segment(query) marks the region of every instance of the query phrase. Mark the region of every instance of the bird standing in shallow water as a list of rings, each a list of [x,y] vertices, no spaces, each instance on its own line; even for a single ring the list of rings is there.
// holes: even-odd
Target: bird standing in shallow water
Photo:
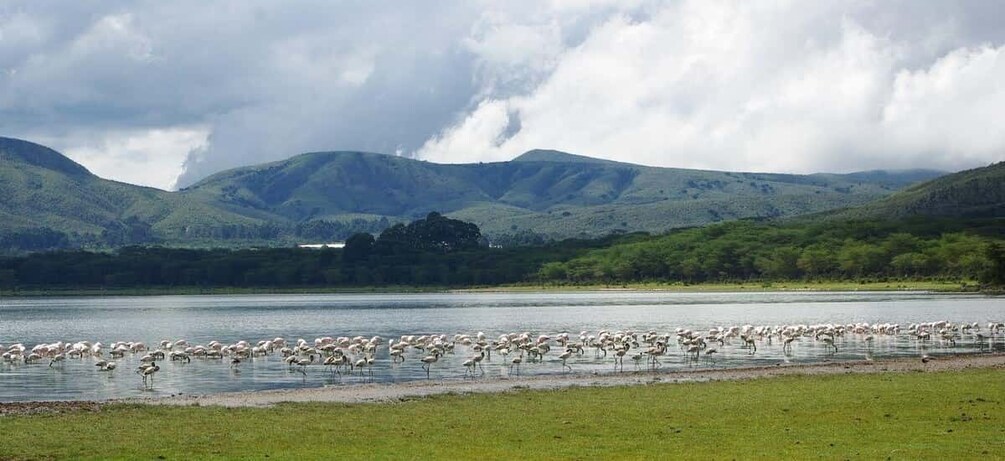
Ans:
[[[149,365],[141,365],[138,372],[142,375],[143,381],[145,388],[152,389],[153,385],[153,378],[154,374],[158,372],[160,368],[155,362],[151,362]]]
[[[440,356],[439,352],[434,350],[433,354],[428,356],[423,357],[421,360],[423,363],[422,368],[426,371],[428,380],[430,376],[430,368],[431,364],[436,362]]]
[[[513,367],[516,367],[516,373],[519,377],[520,364],[521,365],[523,358],[521,354],[520,356],[514,357],[511,362],[510,369],[512,372]]]

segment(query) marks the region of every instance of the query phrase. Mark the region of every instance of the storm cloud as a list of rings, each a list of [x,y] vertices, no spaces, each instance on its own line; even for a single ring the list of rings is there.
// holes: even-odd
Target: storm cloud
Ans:
[[[364,150],[411,156],[441,162],[503,161],[532,148],[549,148],[650,165],[736,170],[803,172],[919,167],[957,170],[1005,159],[1005,132],[994,125],[1005,116],[1005,7],[1001,2],[794,2],[637,1],[391,2],[203,2],[199,1],[95,2],[16,1],[0,4],[0,134],[42,142],[63,151],[101,176],[164,188],[188,185],[222,169],[285,158],[309,150]]]

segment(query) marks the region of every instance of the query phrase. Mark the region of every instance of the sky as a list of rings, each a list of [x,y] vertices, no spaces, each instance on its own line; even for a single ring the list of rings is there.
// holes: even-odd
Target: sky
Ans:
[[[188,185],[224,169],[284,159],[303,152],[338,150],[374,151],[443,163],[505,161],[534,148],[556,149],[584,155],[655,166],[725,170],[804,173],[919,168],[955,171],[1005,160],[1005,2],[924,0],[836,1],[468,0],[426,2],[189,0],[102,1],[2,0],[0,4],[0,136],[18,137],[54,147],[102,177],[169,190]]]

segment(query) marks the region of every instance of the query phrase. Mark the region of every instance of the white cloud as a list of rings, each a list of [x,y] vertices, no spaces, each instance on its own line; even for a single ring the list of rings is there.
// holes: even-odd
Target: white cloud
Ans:
[[[944,163],[962,162],[976,163],[1005,158],[1005,130],[1001,129],[1000,122],[1005,116],[1005,47],[983,47],[958,49],[941,58],[928,68],[915,71],[904,70],[898,73],[893,83],[892,94],[889,103],[883,108],[881,130],[888,135],[891,151],[923,154],[931,156],[932,160]]]
[[[1002,117],[1002,47],[1005,43],[1005,3],[990,1],[799,1],[517,0],[502,2],[455,0],[433,5],[415,2],[336,2],[308,0],[299,3],[172,1],[39,2],[14,0],[0,5],[0,134],[48,143],[73,154],[91,168],[120,179],[167,187],[179,173],[182,186],[222,169],[280,159],[307,151],[344,149],[400,153],[438,161],[465,162],[507,159],[533,148],[550,148],[646,164],[735,170],[842,171],[887,167],[963,168],[1002,159],[1005,142],[993,123]],[[176,165],[183,146],[190,146],[179,171]],[[133,165],[117,173],[113,165]]]
[[[77,133],[59,140],[50,140],[52,144],[73,160],[83,165],[99,177],[168,190],[175,188],[174,180],[182,173],[183,163],[191,151],[201,149],[207,145],[208,131],[205,127],[178,127],[178,128],[109,132],[97,136],[86,133]]]
[[[959,169],[1005,158],[1005,140],[993,124],[1005,115],[1005,106],[1000,100],[1005,74],[996,48],[985,47],[978,51],[962,48],[928,57],[932,69],[913,71],[906,65],[920,61],[919,55],[941,49],[932,43],[945,41],[946,28],[939,29],[940,37],[918,49],[889,32],[867,30],[843,4],[827,4],[690,1],[658,8],[643,22],[618,14],[592,31],[586,41],[557,55],[553,72],[530,92],[503,99],[484,99],[458,122],[430,139],[418,153],[427,160],[452,162],[506,159],[536,147],[554,148],[595,156],[654,165],[716,169],[803,172],[918,167]],[[499,137],[516,116],[521,130],[499,143]],[[905,120],[892,120],[897,113]]]

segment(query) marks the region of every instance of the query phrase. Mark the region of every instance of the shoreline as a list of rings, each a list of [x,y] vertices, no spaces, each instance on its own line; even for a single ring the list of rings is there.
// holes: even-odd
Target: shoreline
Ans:
[[[794,375],[805,376],[820,376],[851,373],[890,373],[952,371],[970,368],[996,368],[1005,370],[1005,353],[932,356],[926,364],[919,358],[899,358],[870,361],[862,360],[821,363],[714,369],[677,370],[664,372],[634,371],[621,373],[553,375],[482,380],[475,379],[422,382],[357,384],[341,386],[327,386],[318,388],[251,391],[141,399],[127,399],[119,402],[158,405],[178,405],[238,407],[260,407],[283,403],[338,403],[342,404],[389,403],[446,394],[475,394],[509,392],[516,390],[554,390],[577,387],[601,387],[647,385],[665,383],[690,383],[760,379]]]
[[[851,373],[927,372],[962,370],[968,368],[999,368],[1005,371],[1005,353],[984,353],[934,356],[926,364],[919,358],[896,358],[871,361],[861,360],[818,363],[717,369],[713,368],[666,371],[633,371],[621,373],[550,375],[508,378],[420,381],[325,386],[315,388],[244,391],[198,395],[186,395],[150,398],[111,400],[110,403],[134,403],[156,405],[206,405],[230,407],[260,407],[289,402],[319,402],[349,404],[372,403],[390,403],[445,394],[474,394],[507,392],[517,390],[553,390],[576,387],[600,387],[646,385],[664,383],[689,383],[759,379],[793,375],[816,376]]]
[[[905,357],[888,359],[840,361],[820,363],[731,368],[709,368],[667,371],[633,371],[620,373],[553,375],[506,378],[425,381],[340,385],[309,388],[244,391],[195,395],[183,395],[149,398],[131,398],[100,400],[68,400],[0,402],[0,417],[75,412],[99,412],[104,406],[124,405],[177,406],[213,406],[233,408],[262,408],[284,403],[369,404],[390,404],[442,395],[494,394],[528,390],[557,390],[584,387],[646,386],[656,384],[677,384],[766,379],[788,376],[823,376],[862,373],[866,374],[947,372],[978,368],[1005,370],[1005,353],[972,353],[930,357],[927,363],[916,357]]]
[[[711,283],[687,285],[673,283],[669,284],[581,285],[514,285],[471,287],[423,287],[401,286],[341,288],[306,287],[284,288],[207,288],[191,287],[123,289],[52,289],[0,290],[0,299],[7,298],[141,297],[168,296],[255,295],[313,295],[336,294],[410,294],[433,293],[524,293],[529,292],[544,293],[567,292],[632,292],[701,293],[771,293],[804,292],[922,292],[934,294],[969,294],[993,296],[1003,294],[998,290],[982,291],[973,285],[956,282],[928,282],[924,281],[904,282],[798,282],[759,283]]]

